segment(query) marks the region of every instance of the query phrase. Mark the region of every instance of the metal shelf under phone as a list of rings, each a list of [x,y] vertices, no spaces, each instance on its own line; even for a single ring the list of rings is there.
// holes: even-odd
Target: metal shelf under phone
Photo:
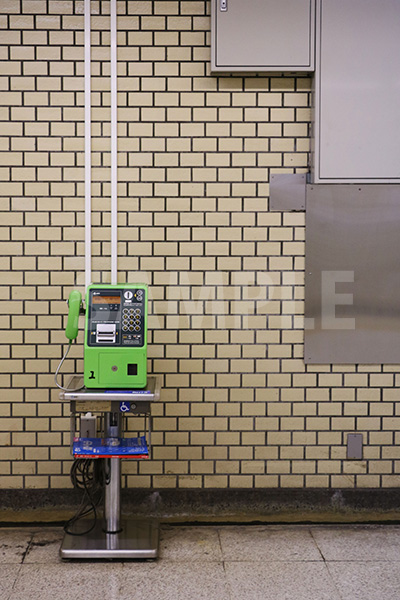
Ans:
[[[147,436],[149,456],[151,452],[151,434],[152,428],[151,407],[151,403],[159,399],[161,391],[160,377],[149,377],[147,387],[143,389],[125,390],[111,390],[82,388],[81,390],[60,393],[60,398],[69,401],[71,406],[70,425],[70,442],[71,454],[74,439],[78,430],[76,420],[79,419],[79,413],[91,411],[101,413],[104,425],[104,414],[111,412],[118,413],[122,415],[144,416],[145,420],[143,431]],[[83,383],[83,376],[73,376],[68,383],[68,387],[75,388]],[[121,403],[126,403],[126,411],[121,411]],[[108,437],[101,427],[103,433],[98,437]],[[126,458],[132,459],[135,457],[127,456]],[[122,420],[123,425],[126,420]],[[143,458],[137,458],[138,461]]]
[[[151,402],[159,400],[161,391],[161,384],[160,377],[153,376],[148,378],[146,387],[142,389],[106,389],[87,388],[83,387],[79,391],[64,391],[60,392],[60,399],[69,401],[73,400],[86,401],[90,400],[109,401],[142,401]],[[81,384],[83,386],[83,375],[74,375],[68,382],[68,388],[77,389]]]

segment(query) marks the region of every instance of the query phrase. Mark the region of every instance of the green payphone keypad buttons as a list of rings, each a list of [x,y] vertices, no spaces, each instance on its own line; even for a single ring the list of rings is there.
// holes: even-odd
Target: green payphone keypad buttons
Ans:
[[[122,330],[128,332],[139,331],[141,330],[141,326],[142,310],[139,308],[124,307],[122,311]]]

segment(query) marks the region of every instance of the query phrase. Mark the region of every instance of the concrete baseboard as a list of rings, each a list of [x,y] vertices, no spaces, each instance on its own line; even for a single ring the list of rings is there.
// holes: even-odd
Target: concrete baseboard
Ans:
[[[168,489],[156,490],[140,489],[136,490],[126,489],[122,490],[122,513],[128,515],[147,516],[156,518],[164,522],[226,522],[247,523],[251,522],[280,523],[292,522],[296,523],[393,522],[400,522],[400,491],[396,489],[338,489],[334,490],[308,489],[281,489],[249,490],[245,489],[213,490],[190,490]],[[0,522],[4,524],[20,523],[60,523],[70,518],[76,510],[82,498],[81,493],[73,489],[63,490],[32,490],[0,490]]]

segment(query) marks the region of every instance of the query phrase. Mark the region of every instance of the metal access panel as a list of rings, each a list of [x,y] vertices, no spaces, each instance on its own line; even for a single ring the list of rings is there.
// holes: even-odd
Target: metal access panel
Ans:
[[[315,143],[313,163],[313,182],[362,183],[388,183],[400,181],[400,60],[400,0],[317,0],[317,20],[315,94]]]
[[[304,211],[306,207],[306,174],[290,173],[288,174],[280,173],[270,175],[270,202],[269,207],[271,211]]]
[[[211,68],[212,72],[225,71],[312,71],[314,67],[315,17],[315,0],[211,0],[212,20],[211,43]]]
[[[400,185],[364,185],[322,184],[307,186],[306,235],[305,320],[305,362],[327,364],[400,364]]]

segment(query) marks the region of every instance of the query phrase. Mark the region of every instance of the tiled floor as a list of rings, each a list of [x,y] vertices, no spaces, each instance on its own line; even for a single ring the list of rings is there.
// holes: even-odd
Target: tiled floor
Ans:
[[[0,600],[76,600],[90,597],[105,600],[293,600],[399,600],[400,593],[400,525],[289,526],[165,526],[161,527],[160,556],[157,561],[62,561],[58,555],[63,533],[60,528],[0,528]]]

